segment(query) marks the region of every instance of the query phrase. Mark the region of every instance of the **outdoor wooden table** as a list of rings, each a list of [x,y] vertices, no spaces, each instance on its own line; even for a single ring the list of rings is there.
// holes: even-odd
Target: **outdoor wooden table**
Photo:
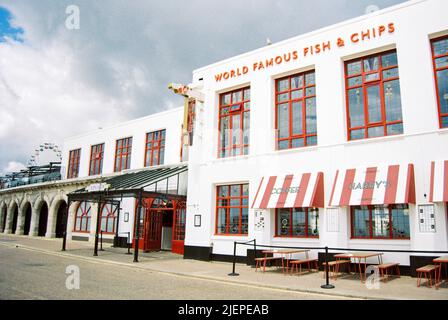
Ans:
[[[344,253],[335,255],[336,260],[343,259],[354,259],[355,261],[355,265],[358,264],[359,272],[361,281],[364,282],[365,278],[365,276],[363,278],[363,273],[365,274],[367,266],[367,258],[376,257],[378,257],[379,263],[380,264],[382,264],[382,257],[383,253],[377,252],[353,252],[351,253]],[[363,272],[361,266],[364,265],[364,272]],[[338,271],[339,270],[337,270],[336,275]]]
[[[434,264],[440,266],[439,270],[438,275],[436,273],[436,284],[435,286],[437,290],[442,281],[442,264],[445,263],[447,264],[448,262],[448,256],[443,256],[433,260]]]
[[[306,255],[307,260],[308,258],[308,253],[310,250],[304,249],[302,249],[298,250],[265,250],[261,252],[265,254],[266,259],[268,254],[277,254],[281,255],[282,265],[282,272],[284,272],[285,270],[285,266],[284,261],[286,257],[286,270],[287,272],[289,268],[289,261],[291,258],[292,254],[301,253],[305,253]]]

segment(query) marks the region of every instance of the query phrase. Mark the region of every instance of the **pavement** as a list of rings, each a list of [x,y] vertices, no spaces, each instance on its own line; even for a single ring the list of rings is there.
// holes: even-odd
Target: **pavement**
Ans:
[[[113,248],[109,245],[103,245],[104,251],[99,251],[97,257],[93,257],[93,247],[91,243],[76,241],[68,241],[66,251],[61,253],[61,239],[51,239],[34,237],[0,234],[0,250],[3,246],[7,250],[21,249],[21,255],[27,251],[28,256],[35,254],[39,257],[46,257],[50,259],[63,258],[85,264],[99,263],[117,271],[122,269],[145,272],[152,276],[156,275],[158,280],[168,277],[170,282],[179,280],[192,282],[189,286],[212,284],[213,290],[204,295],[208,291],[199,290],[196,295],[183,296],[179,299],[324,299],[356,299],[427,300],[448,300],[448,285],[445,281],[438,290],[424,286],[416,287],[416,278],[404,276],[397,278],[392,278],[387,282],[380,281],[378,288],[369,288],[354,275],[347,275],[330,282],[336,287],[332,289],[322,289],[321,285],[325,283],[322,272],[316,272],[299,275],[285,275],[274,268],[270,268],[264,273],[244,264],[236,264],[236,272],[240,275],[233,277],[227,276],[232,270],[232,264],[221,262],[207,262],[184,259],[182,256],[167,252],[139,253],[139,263],[133,263],[133,255],[126,254],[127,250],[122,248]],[[239,298],[232,293],[227,295],[227,286],[236,286],[247,289],[237,292],[247,292]],[[0,251],[0,263],[4,263],[5,257],[4,251]],[[215,294],[222,285],[223,296]],[[163,297],[169,299],[176,299],[176,295]],[[0,291],[0,298],[4,295]],[[2,283],[0,277],[0,289]],[[131,299],[136,297],[130,295]]]

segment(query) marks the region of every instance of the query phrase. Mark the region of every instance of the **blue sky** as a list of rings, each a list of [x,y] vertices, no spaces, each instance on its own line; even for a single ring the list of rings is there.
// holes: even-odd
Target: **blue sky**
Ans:
[[[15,26],[11,26],[11,19],[13,18],[10,12],[6,9],[2,7],[0,7],[0,42],[4,42],[6,37],[12,38],[12,39],[20,41],[23,33],[23,29],[14,27]]]

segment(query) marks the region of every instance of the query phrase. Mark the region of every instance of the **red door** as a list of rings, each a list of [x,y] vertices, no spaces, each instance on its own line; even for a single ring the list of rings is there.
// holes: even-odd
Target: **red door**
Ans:
[[[161,251],[161,240],[162,226],[163,210],[157,209],[148,209],[148,225],[146,237],[146,244],[145,251]]]
[[[172,253],[184,254],[184,242],[185,236],[186,210],[186,206],[185,201],[179,201],[175,207],[173,223]]]

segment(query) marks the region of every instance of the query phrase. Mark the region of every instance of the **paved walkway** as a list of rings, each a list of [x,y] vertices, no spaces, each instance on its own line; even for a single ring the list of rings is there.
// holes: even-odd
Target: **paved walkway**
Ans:
[[[143,253],[139,254],[139,263],[133,263],[133,255],[126,254],[127,250],[120,248],[111,248],[110,244],[104,245],[105,251],[99,251],[99,257],[93,257],[93,245],[87,242],[71,241],[67,242],[67,251],[61,253],[61,239],[49,239],[24,236],[6,235],[1,234],[0,239],[0,245],[16,245],[36,251],[82,259],[94,260],[101,263],[125,265],[132,268],[155,271],[162,273],[174,274],[185,277],[192,277],[225,282],[231,282],[255,286],[340,296],[370,299],[427,299],[448,300],[448,286],[445,282],[438,290],[424,286],[417,288],[415,278],[403,276],[399,278],[393,278],[386,283],[380,282],[380,289],[369,289],[355,276],[346,276],[330,282],[335,285],[335,289],[323,289],[319,286],[324,285],[323,272],[299,275],[285,275],[271,268],[266,273],[255,272],[254,268],[238,263],[235,270],[241,275],[232,278],[227,275],[233,266],[229,263],[215,262],[206,262],[184,259],[180,256],[169,252]]]

